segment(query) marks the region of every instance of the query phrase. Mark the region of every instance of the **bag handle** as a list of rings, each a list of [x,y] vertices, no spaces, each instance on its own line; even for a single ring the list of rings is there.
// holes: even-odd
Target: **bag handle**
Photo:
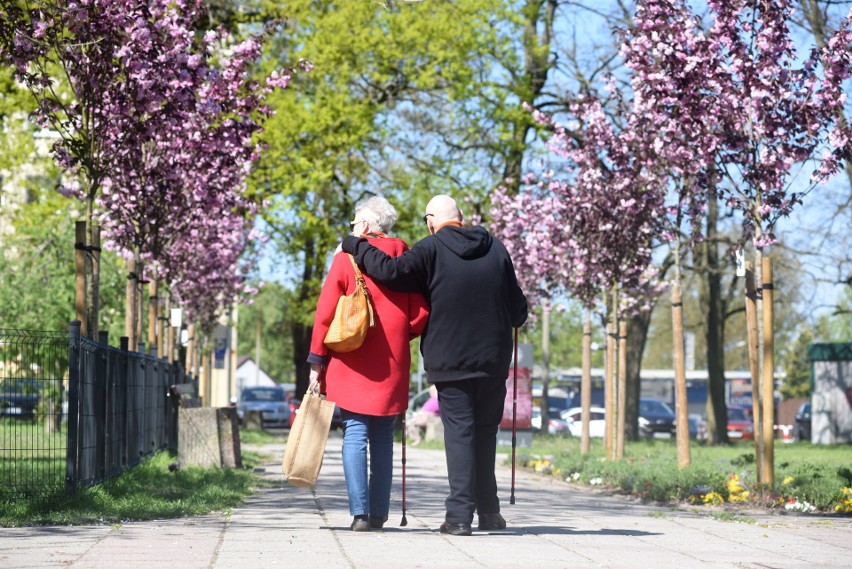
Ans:
[[[357,264],[354,259],[354,255],[348,253],[347,254],[354,269],[356,278],[356,281],[363,281],[363,276]]]
[[[375,323],[374,318],[374,314],[371,300],[371,296],[367,287],[366,282],[352,254],[347,253],[355,272],[356,282],[356,286],[361,288],[367,299],[367,304],[369,316],[369,327],[373,327]]]

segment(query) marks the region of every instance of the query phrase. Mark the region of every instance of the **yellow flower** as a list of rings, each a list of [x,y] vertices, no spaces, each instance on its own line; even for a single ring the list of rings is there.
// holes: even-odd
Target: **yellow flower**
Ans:
[[[793,482],[794,481],[794,477],[792,476],[788,476],[783,480],[782,484],[785,485],[787,485]]]
[[[708,505],[718,505],[723,503],[724,501],[723,497],[719,494],[715,492],[711,492],[704,496],[704,503]]]
[[[841,489],[841,493],[843,494],[844,498],[842,498],[839,504],[834,507],[836,512],[848,513],[852,513],[852,488],[845,487]]]
[[[731,502],[747,502],[750,496],[749,492],[745,491],[740,493],[732,494],[728,497]]]

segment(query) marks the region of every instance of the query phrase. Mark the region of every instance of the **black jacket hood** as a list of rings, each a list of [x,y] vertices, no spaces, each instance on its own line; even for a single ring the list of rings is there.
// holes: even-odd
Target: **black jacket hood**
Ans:
[[[435,233],[435,237],[449,249],[458,256],[465,259],[470,259],[479,257],[486,254],[490,249],[492,245],[492,237],[483,227],[479,226],[468,228],[464,228],[453,226],[445,226]]]

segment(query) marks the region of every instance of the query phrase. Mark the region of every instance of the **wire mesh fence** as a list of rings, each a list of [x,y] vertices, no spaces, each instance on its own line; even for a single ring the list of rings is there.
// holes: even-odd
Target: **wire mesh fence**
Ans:
[[[149,355],[109,347],[105,333],[95,342],[80,336],[78,326],[72,322],[71,332],[67,477],[69,489],[95,484],[114,477],[160,450],[175,450],[177,446],[177,403],[170,392],[170,386],[189,382],[181,367]]]
[[[158,451],[177,449],[177,402],[171,386],[191,386],[195,383],[180,366],[152,356],[109,346],[105,333],[96,342],[81,336],[79,323],[73,322],[68,333],[0,329],[0,501],[26,495],[46,495],[74,490],[110,479]]]
[[[63,417],[67,392],[69,345],[69,333],[58,332],[0,329],[0,497],[24,494],[48,494],[63,490],[66,484],[67,429]]]

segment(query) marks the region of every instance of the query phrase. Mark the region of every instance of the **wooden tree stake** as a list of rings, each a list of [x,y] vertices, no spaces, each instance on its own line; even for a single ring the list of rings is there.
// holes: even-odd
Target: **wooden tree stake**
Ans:
[[[625,435],[626,429],[626,413],[627,373],[627,330],[628,326],[626,321],[620,320],[618,328],[618,370],[617,409],[617,427],[616,458],[622,458],[624,455]]]
[[[774,355],[774,288],[771,258],[763,255],[762,262],[762,306],[763,338],[762,383],[762,432],[764,447],[764,456],[762,482],[771,491],[774,487]]]
[[[679,283],[675,283],[671,291],[672,303],[673,347],[673,360],[675,376],[675,400],[677,451],[677,463],[679,468],[685,468],[691,464],[689,433],[687,393],[686,388],[683,323],[682,295]]]

